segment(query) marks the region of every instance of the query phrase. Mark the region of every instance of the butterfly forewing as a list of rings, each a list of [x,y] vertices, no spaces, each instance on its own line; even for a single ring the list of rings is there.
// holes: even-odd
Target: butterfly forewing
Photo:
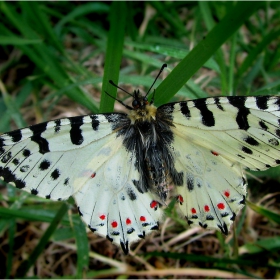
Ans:
[[[273,97],[268,98],[259,97],[223,97],[217,98],[200,99],[196,101],[182,102],[173,104],[173,123],[176,128],[176,133],[181,134],[186,140],[205,147],[212,151],[224,156],[233,162],[240,162],[243,166],[253,170],[264,170],[268,168],[279,164],[280,152],[279,139],[280,135],[279,124],[279,97]],[[164,110],[167,105],[163,105],[159,110]]]

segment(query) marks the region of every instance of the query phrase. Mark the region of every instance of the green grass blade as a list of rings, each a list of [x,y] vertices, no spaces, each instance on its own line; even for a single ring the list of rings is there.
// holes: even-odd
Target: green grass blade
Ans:
[[[280,30],[273,30],[265,36],[261,42],[254,48],[250,51],[248,55],[245,59],[242,64],[239,68],[238,70],[237,77],[240,78],[253,64],[259,54],[274,40],[279,39],[280,35]]]
[[[249,2],[237,2],[235,6],[209,33],[204,40],[199,43],[173,70],[169,75],[160,85],[157,89],[157,97],[156,104],[162,104],[168,102],[170,98],[178,92],[190,78],[217,50],[244,22],[262,3],[256,3],[253,5]]]
[[[83,278],[83,272],[88,268],[89,262],[89,247],[88,240],[86,232],[85,225],[80,218],[78,223],[74,224],[74,230],[77,246],[77,269],[76,278]]]
[[[246,202],[251,209],[260,214],[268,218],[268,219],[277,223],[280,224],[280,215],[264,208],[264,207],[254,204],[251,202],[247,200],[246,201]]]
[[[102,92],[100,106],[100,113],[105,112],[109,112],[113,111],[114,103],[115,100],[106,94],[104,93],[107,92],[115,98],[117,92],[117,88],[113,87],[109,82],[109,80],[113,80],[113,82],[117,84],[119,79],[119,75],[120,67],[122,56],[125,31],[127,12],[127,2],[117,2],[112,2],[110,13],[110,29],[107,41],[106,55],[104,72],[102,88]]]
[[[227,93],[228,93],[227,76],[227,68],[225,62],[223,51],[220,49],[218,49],[215,54],[216,61],[219,66],[220,71],[221,89],[223,95]],[[209,2],[205,1],[199,1],[199,6],[205,22],[208,30],[209,32],[213,27],[214,29],[215,24],[214,20],[213,20],[209,5]]]
[[[9,221],[9,226],[8,230],[9,236],[9,249],[6,264],[6,275],[5,279],[10,279],[11,269],[12,271],[13,259],[13,254],[14,246],[16,235],[16,224],[14,219],[10,220]]]
[[[56,215],[40,240],[38,244],[30,256],[26,261],[22,262],[18,269],[16,277],[21,277],[25,276],[28,271],[35,262],[44,249],[47,244],[48,243],[51,236],[56,229],[59,223],[67,212],[68,208],[66,204],[64,202]]]

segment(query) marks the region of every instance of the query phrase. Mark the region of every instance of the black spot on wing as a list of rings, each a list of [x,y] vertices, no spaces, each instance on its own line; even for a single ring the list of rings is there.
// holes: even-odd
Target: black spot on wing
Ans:
[[[266,131],[267,131],[268,127],[266,125],[263,121],[259,121],[259,125],[261,128],[262,129]]]
[[[16,158],[14,158],[12,162],[13,164],[17,166],[19,164],[19,160]]]
[[[12,138],[11,139],[14,143],[19,142],[22,138],[22,134],[21,130],[16,130],[14,131],[8,132],[7,135],[8,135]]]
[[[211,215],[206,215],[206,220],[211,221],[215,220],[213,219],[215,218]]]
[[[134,201],[134,199],[135,201],[137,197],[136,196],[135,192],[130,188],[128,188],[127,191],[127,195],[129,196],[130,200]]]
[[[181,102],[180,104],[180,108],[181,112],[186,118],[190,118],[191,117],[189,108],[188,107],[187,102]]]
[[[7,163],[12,157],[12,156],[11,152],[6,153],[2,158],[1,161],[3,163]]]
[[[224,235],[228,235],[228,228],[226,224],[227,223],[223,223],[223,225],[218,225],[220,224],[217,225],[218,227]]]
[[[0,139],[0,155],[2,155],[5,151],[4,147],[3,149],[4,144],[4,140],[1,136]]]
[[[94,232],[98,229],[93,228],[89,225],[88,224],[88,228],[93,232]]]
[[[32,141],[38,144],[40,153],[43,154],[50,152],[49,147],[48,141],[40,135],[47,130],[47,122],[44,123],[43,123],[31,126],[28,128],[33,132],[33,136],[31,138]]]
[[[50,199],[51,197],[50,193],[49,195],[46,195],[45,197],[46,199]]]
[[[228,212],[224,212],[222,213],[221,214],[221,215],[223,218],[228,216],[230,214]]]
[[[272,138],[268,140],[269,143],[274,146],[278,146],[279,145],[279,141],[275,138]]]
[[[235,221],[236,217],[236,215],[233,211],[231,218],[230,219],[231,221]]]
[[[245,138],[244,141],[249,144],[253,146],[258,146],[259,144],[253,137],[249,136]]]
[[[25,157],[29,157],[31,154],[30,150],[26,149],[24,149],[22,153],[23,156]]]
[[[214,117],[213,112],[208,109],[206,102],[207,99],[198,99],[193,101],[197,109],[199,109],[201,114],[202,119],[202,123],[206,126],[210,127],[215,126],[215,121]]]
[[[92,120],[92,129],[95,131],[97,131],[100,123],[98,119],[98,116],[96,115],[91,115],[90,117]]]
[[[278,129],[276,129],[275,132],[275,133],[280,139],[280,130]]]
[[[61,121],[62,120],[58,119],[54,121],[55,123],[55,128],[54,126],[55,133],[58,133],[60,131],[61,127]]]
[[[70,178],[68,176],[64,181],[63,185],[64,184],[66,187],[69,183]]]
[[[31,192],[31,194],[36,195],[38,194],[38,190],[34,189],[32,189]]]
[[[131,234],[136,230],[133,228],[131,228],[127,230],[127,234]]]
[[[129,251],[128,242],[127,240],[125,243],[121,241],[120,244],[123,251],[125,255],[127,255]]]
[[[247,108],[245,106],[246,97],[240,97],[234,96],[236,97],[227,97],[228,100],[230,104],[238,109],[238,112],[236,117],[236,121],[240,129],[247,130],[249,127],[248,118],[247,118],[250,113],[250,110]]]
[[[75,145],[80,145],[83,143],[84,139],[83,137],[81,128],[80,128],[83,124],[83,116],[79,116],[77,117],[69,118],[71,127],[70,132],[70,136],[71,142]]]
[[[244,146],[242,147],[242,151],[248,154],[253,154],[252,150]]]
[[[202,224],[200,221],[199,224],[202,228],[206,229],[208,225],[206,224]]]
[[[280,160],[276,159],[278,160],[275,160],[276,164],[280,164]]]
[[[174,168],[174,171],[172,175],[172,180],[174,184],[174,185],[178,186],[182,186],[183,185],[183,181],[184,173],[182,172],[178,173],[180,172],[177,172]]]
[[[24,181],[20,180],[22,179],[17,179],[15,175],[11,172],[11,170],[7,167],[4,168],[0,167],[0,176],[2,176],[6,182],[11,182],[15,183],[16,187],[20,189],[24,188],[26,186]]]
[[[256,103],[257,107],[261,110],[265,110],[268,109],[267,100],[268,102],[269,98],[268,96],[257,96],[256,99]]]
[[[24,173],[28,171],[30,167],[29,165],[25,165],[20,167],[20,172]]]
[[[215,103],[218,109],[222,110],[223,112],[224,110],[224,109],[220,103],[220,99],[216,97],[217,98],[214,98]]]
[[[50,175],[53,180],[55,180],[59,178],[60,174],[59,170],[57,169],[56,169],[50,174],[52,175]]]
[[[194,177],[192,175],[188,174],[187,175],[187,187],[190,192],[193,191],[194,187]]]
[[[78,207],[78,212],[80,216],[83,216],[83,214],[80,210],[80,207]]]
[[[47,170],[50,166],[51,164],[51,162],[45,159],[40,163],[39,168],[41,171]]]

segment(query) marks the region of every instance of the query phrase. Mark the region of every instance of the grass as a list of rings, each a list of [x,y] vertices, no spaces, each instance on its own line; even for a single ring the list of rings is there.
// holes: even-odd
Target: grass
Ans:
[[[90,113],[109,112],[113,110],[114,100],[106,95],[105,90],[115,97],[116,89],[108,83],[109,78],[123,85],[131,92],[135,88],[148,89],[162,64],[167,63],[168,67],[156,84],[156,105],[172,101],[222,95],[258,95],[277,94],[279,90],[280,57],[279,44],[280,30],[279,26],[280,10],[276,2],[167,2],[80,2],[0,2],[0,45],[1,51],[0,78],[0,133],[47,120]],[[279,167],[267,171],[249,174],[248,205],[242,212],[229,236],[225,237],[217,232],[188,228],[184,219],[171,206],[167,211],[167,217],[161,227],[161,232],[150,235],[142,242],[133,245],[131,254],[125,257],[120,250],[108,241],[87,231],[80,219],[72,199],[66,202],[50,202],[14,189],[12,186],[2,183],[0,215],[0,258],[2,265],[0,278],[51,278],[115,278],[142,277],[173,278],[279,278],[280,217],[279,212]],[[126,102],[128,97],[119,92],[118,98]],[[121,105],[115,102],[115,110],[123,110]]]

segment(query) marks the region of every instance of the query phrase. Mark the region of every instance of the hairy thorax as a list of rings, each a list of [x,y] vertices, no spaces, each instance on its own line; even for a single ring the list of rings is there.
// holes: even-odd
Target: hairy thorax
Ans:
[[[147,121],[150,122],[156,118],[157,108],[153,105],[148,104],[145,107],[130,111],[128,117],[130,118],[131,122],[131,124],[135,124],[135,122],[143,122]]]

